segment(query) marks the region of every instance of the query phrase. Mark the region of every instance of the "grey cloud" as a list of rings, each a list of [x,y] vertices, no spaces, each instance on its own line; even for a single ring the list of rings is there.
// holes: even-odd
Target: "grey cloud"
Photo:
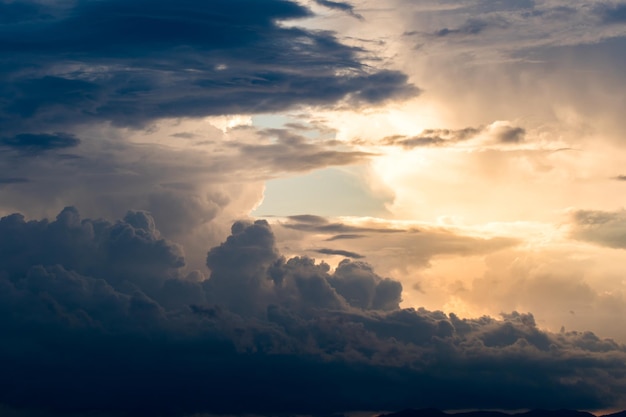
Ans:
[[[436,32],[435,35],[440,37],[452,35],[475,35],[479,34],[489,27],[489,23],[487,21],[479,19],[470,19],[457,29],[444,28]]]
[[[582,240],[608,247],[626,249],[626,211],[623,210],[614,212],[587,210],[580,210],[573,213],[572,218],[572,237],[576,239]]]
[[[505,126],[501,128],[496,132],[497,139],[502,143],[518,143],[523,141],[526,133],[525,129],[519,127]]]
[[[316,224],[327,224],[328,220],[325,218],[321,216],[304,214],[305,215],[293,215],[288,217],[290,220],[301,223]]]
[[[410,136],[398,135],[386,137],[381,140],[380,144],[391,146],[400,146],[406,149],[411,149],[419,147],[428,147],[449,146],[461,142],[470,140],[482,134],[489,134],[498,142],[504,144],[515,144],[523,141],[526,133],[525,129],[521,127],[506,125],[502,125],[494,128],[483,126],[475,128],[469,127],[462,129],[426,129],[416,136]]]
[[[402,286],[399,282],[379,277],[373,270],[371,266],[362,262],[353,262],[345,260],[340,262],[335,272],[329,281],[336,291],[346,299],[350,305],[364,309],[385,310],[398,310],[401,299]]]
[[[458,130],[446,129],[425,129],[420,135],[412,137],[402,136],[393,136],[387,137],[382,140],[382,144],[396,146],[401,146],[407,149],[411,149],[416,147],[433,146],[442,146],[448,144],[453,144],[462,141],[471,139],[482,132],[485,128],[473,128],[470,127]]]
[[[316,253],[330,255],[339,255],[347,258],[360,259],[365,257],[355,252],[345,250],[325,248],[321,248],[323,249],[319,249],[315,250]]]
[[[1,269],[11,277],[18,277],[27,274],[31,267],[39,265],[46,267],[58,265],[80,274],[91,276],[98,279],[105,279],[113,285],[119,287],[129,284],[138,285],[145,290],[155,291],[165,281],[176,273],[185,263],[181,248],[176,244],[161,238],[150,215],[144,212],[129,212],[123,221],[112,223],[102,220],[82,219],[75,208],[69,207],[61,212],[54,221],[26,221],[22,215],[14,214],[0,219],[0,251],[3,255]]]
[[[379,291],[374,293],[383,279],[377,276],[367,263],[344,260],[333,274],[329,274],[328,264],[316,265],[310,258],[294,258],[286,260],[281,256],[276,247],[274,235],[268,223],[264,220],[259,220],[253,223],[238,222],[233,225],[231,236],[221,245],[210,250],[207,257],[207,265],[211,270],[210,280],[205,283],[206,292],[217,303],[222,303],[239,314],[252,315],[263,313],[270,303],[287,303],[294,309],[299,304],[337,308],[347,305],[364,309],[384,309],[397,308],[400,300],[401,285],[384,282]],[[359,255],[344,251],[322,250],[317,252],[339,254],[354,257]],[[367,296],[361,295],[362,291],[372,292]]]
[[[619,2],[617,3],[602,3],[595,7],[595,11],[604,23],[611,24],[618,24],[626,22],[626,4]]]
[[[339,234],[326,239],[326,241],[344,240],[351,239],[358,239],[364,237],[365,237],[365,235],[357,234]]]
[[[303,221],[293,216],[291,216],[292,222],[283,223],[282,226],[291,229],[310,232],[333,233],[338,233],[344,235],[342,236],[349,235],[354,236],[355,233],[399,233],[408,232],[415,233],[419,231],[413,229],[409,231],[404,229],[380,227],[365,227],[348,225],[343,223],[337,222],[332,223],[328,221],[323,221],[319,220],[314,223],[307,221]]]
[[[621,181],[626,181],[626,175],[619,175],[613,178],[616,180]]]
[[[379,277],[367,263],[344,260],[333,273],[326,264],[299,257],[286,259],[277,251],[271,227],[264,221],[234,223],[230,238],[207,253],[211,277],[182,273],[179,253],[171,243],[162,239],[152,218],[144,212],[130,212],[122,222],[82,219],[75,209],[66,209],[53,221],[26,221],[18,214],[0,219],[0,330],[4,338],[0,348],[0,386],[0,403],[8,409],[30,407],[64,414],[96,411],[121,415],[180,416],[201,413],[228,414],[314,414],[415,407],[470,408],[606,408],[620,406],[626,386],[626,347],[588,332],[549,333],[538,328],[532,315],[515,312],[496,318],[462,319],[455,315],[421,309],[397,309],[402,286],[397,282]]]

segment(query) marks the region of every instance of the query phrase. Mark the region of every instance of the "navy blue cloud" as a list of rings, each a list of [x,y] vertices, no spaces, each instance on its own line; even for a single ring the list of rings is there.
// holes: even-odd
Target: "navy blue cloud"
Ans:
[[[23,133],[10,137],[0,139],[0,146],[22,152],[38,152],[75,147],[80,144],[80,139],[70,134],[59,133],[49,134],[37,134]]]
[[[403,73],[385,70],[375,71],[361,63],[362,50],[341,44],[331,32],[311,30],[280,25],[280,20],[301,18],[311,15],[310,11],[294,2],[285,0],[217,0],[208,2],[188,0],[86,0],[73,3],[52,3],[46,6],[22,1],[1,5],[3,9],[11,10],[0,23],[0,53],[4,58],[0,76],[0,121],[12,134],[23,133],[27,124],[30,132],[69,131],[62,127],[104,120],[118,125],[137,126],[162,117],[188,117],[247,112],[272,112],[303,104],[329,105],[346,98],[353,103],[377,103],[418,93]]]
[[[531,314],[511,313],[497,320],[488,317],[465,319],[439,312],[398,308],[400,283],[378,277],[367,263],[343,261],[333,273],[326,264],[299,257],[285,259],[278,251],[268,222],[235,222],[230,238],[207,254],[210,277],[207,281],[199,272],[184,274],[181,249],[161,237],[149,213],[131,211],[121,222],[81,219],[76,209],[67,208],[53,221],[27,221],[19,214],[0,218],[0,404],[12,407],[33,407],[59,412],[103,412],[115,415],[172,416],[208,413],[303,414],[416,407],[467,408],[553,408],[570,407],[595,409],[619,406],[626,384],[626,347],[587,332],[549,333],[538,329]]]

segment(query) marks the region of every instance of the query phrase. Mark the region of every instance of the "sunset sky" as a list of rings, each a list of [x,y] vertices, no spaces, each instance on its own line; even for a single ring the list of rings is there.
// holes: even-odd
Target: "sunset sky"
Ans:
[[[104,416],[274,415],[278,413],[309,415],[431,407],[446,409],[495,409],[572,408],[599,411],[626,409],[626,4],[625,0],[0,0],[0,333],[0,412],[22,417],[97,412]]]

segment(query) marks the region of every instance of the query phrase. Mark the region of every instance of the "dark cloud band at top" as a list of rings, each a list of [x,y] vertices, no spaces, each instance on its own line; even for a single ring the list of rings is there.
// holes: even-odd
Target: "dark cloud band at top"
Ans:
[[[348,100],[354,103],[376,103],[417,94],[418,90],[408,83],[406,75],[396,71],[374,70],[363,65],[360,58],[366,51],[341,44],[331,32],[317,31],[279,25],[279,21],[306,17],[312,14],[307,8],[288,0],[268,0],[261,3],[251,0],[219,0],[210,2],[158,0],[105,0],[42,4],[47,18],[37,19],[38,12],[20,1],[2,8],[14,10],[6,15],[0,31],[0,54],[6,57],[0,75],[0,95],[6,99],[0,105],[0,122],[13,134],[24,133],[26,126],[41,132],[55,131],[78,123],[111,122],[117,125],[138,126],[159,118],[199,116],[280,111],[297,105],[331,105],[341,100]]]

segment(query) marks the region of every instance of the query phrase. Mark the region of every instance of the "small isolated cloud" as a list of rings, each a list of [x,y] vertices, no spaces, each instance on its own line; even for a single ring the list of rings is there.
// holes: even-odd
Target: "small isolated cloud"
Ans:
[[[619,175],[613,178],[614,179],[618,181],[626,181],[626,175]]]
[[[453,29],[445,28],[438,30],[435,34],[436,36],[441,37],[454,35],[458,36],[477,35],[490,28],[506,28],[509,24],[504,18],[492,19],[483,19],[473,18],[468,20],[458,27]]]
[[[526,132],[524,128],[510,125],[506,122],[495,122],[489,126],[469,127],[462,129],[425,129],[418,135],[414,136],[396,135],[383,138],[378,144],[390,146],[400,146],[406,149],[410,149],[422,147],[439,147],[452,146],[484,137],[488,144],[490,142],[497,144],[515,144],[523,142]]]
[[[331,255],[337,255],[349,258],[358,259],[364,258],[364,256],[359,254],[358,253],[345,250],[322,248],[323,249],[318,249],[313,251],[320,254]]]
[[[346,240],[357,239],[365,237],[367,235],[357,234],[340,234],[329,237],[329,238],[325,240],[327,241]]]
[[[578,210],[573,213],[571,218],[572,222],[572,237],[576,239],[586,241],[600,245],[613,248],[626,249],[626,211],[623,210],[614,212],[591,210]]]
[[[499,124],[492,127],[492,132],[496,139],[499,143],[508,144],[514,144],[522,142],[524,139],[526,132],[524,128],[512,126],[504,124]]]

